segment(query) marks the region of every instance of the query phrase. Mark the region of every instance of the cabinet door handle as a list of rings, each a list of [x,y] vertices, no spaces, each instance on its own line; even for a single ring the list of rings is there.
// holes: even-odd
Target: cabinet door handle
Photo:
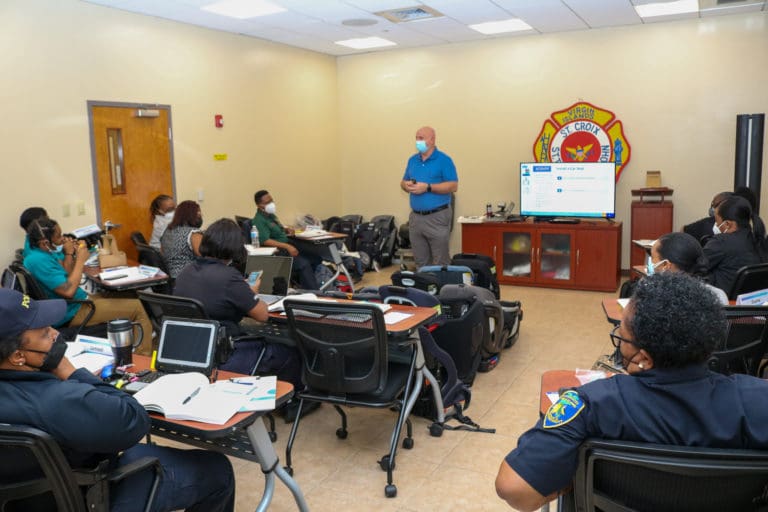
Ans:
[[[540,265],[541,262],[541,247],[537,248],[537,261]]]
[[[580,262],[580,249],[577,249],[577,253],[576,254],[577,258],[576,259],[577,267],[579,266]]]
[[[497,259],[497,247],[495,244],[493,247],[493,258],[495,262]]]

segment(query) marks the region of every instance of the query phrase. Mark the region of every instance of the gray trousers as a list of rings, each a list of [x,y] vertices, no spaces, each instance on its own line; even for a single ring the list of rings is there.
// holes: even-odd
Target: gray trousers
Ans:
[[[451,218],[453,214],[451,206],[445,209],[428,215],[422,215],[411,212],[409,218],[409,234],[417,269],[427,265],[448,265],[450,261],[449,243]]]

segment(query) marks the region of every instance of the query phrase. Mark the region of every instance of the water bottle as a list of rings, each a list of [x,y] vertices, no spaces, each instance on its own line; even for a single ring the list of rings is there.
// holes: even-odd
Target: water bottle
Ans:
[[[259,237],[259,233],[257,228],[254,224],[251,228],[250,235],[251,243],[252,247],[258,248],[260,245]]]

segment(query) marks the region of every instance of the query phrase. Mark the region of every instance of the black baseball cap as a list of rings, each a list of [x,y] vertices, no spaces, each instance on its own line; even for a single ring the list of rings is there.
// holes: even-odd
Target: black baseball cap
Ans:
[[[0,288],[0,338],[18,335],[27,330],[45,327],[59,323],[64,317],[66,313],[66,301],[61,299],[41,300],[35,300],[15,290]]]

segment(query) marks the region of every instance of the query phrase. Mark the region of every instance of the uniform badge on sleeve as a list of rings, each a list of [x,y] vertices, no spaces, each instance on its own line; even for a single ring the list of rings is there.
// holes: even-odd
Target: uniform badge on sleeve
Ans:
[[[569,390],[561,394],[558,400],[547,411],[541,426],[546,429],[556,428],[567,424],[577,417],[584,408],[585,404],[576,390]]]

